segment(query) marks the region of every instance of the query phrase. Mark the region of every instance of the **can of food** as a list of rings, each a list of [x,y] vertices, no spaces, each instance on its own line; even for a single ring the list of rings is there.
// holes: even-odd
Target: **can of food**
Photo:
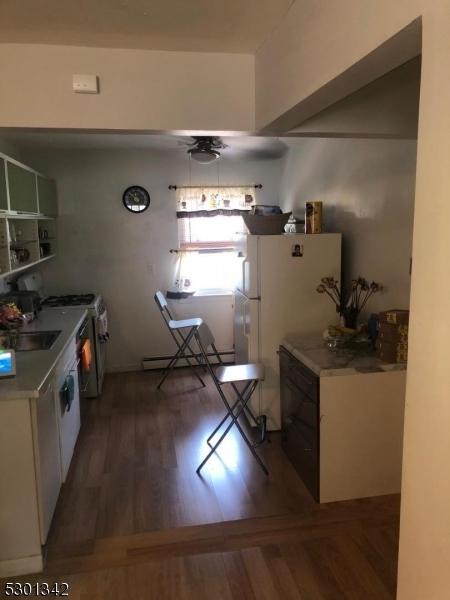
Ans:
[[[305,234],[317,234],[322,232],[322,202],[314,201],[316,202],[307,202],[305,208]]]

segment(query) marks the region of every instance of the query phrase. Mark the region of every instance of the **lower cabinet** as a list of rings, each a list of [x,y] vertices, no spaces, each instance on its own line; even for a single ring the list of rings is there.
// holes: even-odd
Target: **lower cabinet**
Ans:
[[[282,445],[284,450],[297,470],[306,486],[315,500],[319,502],[319,456],[320,450],[318,380],[317,376],[308,369],[302,365],[285,350],[281,348],[279,353],[280,359],[280,386],[282,414]]]
[[[283,347],[280,347],[280,386],[282,421],[282,447],[314,499],[318,502],[329,502],[396,493],[400,492],[401,480],[406,371],[399,370],[344,374],[338,372],[333,375],[319,377]]]
[[[38,397],[11,397],[0,402],[0,481],[4,483],[0,495],[0,578],[38,572],[43,569],[43,556],[42,547],[46,542],[61,488],[67,474],[80,427],[80,415],[77,365],[76,358],[76,342],[74,336],[55,367],[42,386]],[[71,394],[63,399],[61,392],[63,385],[70,377]]]
[[[62,482],[59,433],[57,412],[57,408],[54,399],[54,384],[53,377],[45,384],[43,394],[37,399],[33,401],[32,413],[34,417],[35,443],[35,451],[36,477],[38,489],[38,503],[40,523],[41,544],[45,544],[58,498]]]

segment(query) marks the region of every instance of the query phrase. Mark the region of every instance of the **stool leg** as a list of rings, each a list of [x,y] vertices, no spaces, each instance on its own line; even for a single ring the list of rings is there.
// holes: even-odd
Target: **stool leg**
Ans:
[[[179,349],[175,355],[171,360],[165,370],[164,369],[163,375],[158,385],[157,384],[157,389],[160,389],[166,379],[171,371],[175,366],[179,359],[184,357],[184,352],[189,343],[193,336],[195,332],[195,328],[192,328],[188,335],[181,346],[179,346]],[[189,359],[186,359],[189,365],[193,370],[195,375],[199,380],[203,387],[206,385],[196,371],[194,365],[191,364]]]
[[[228,412],[220,422],[211,434],[207,439],[207,443],[211,446],[210,441],[230,416]],[[236,393],[238,398],[231,408],[230,410],[234,412],[235,409],[241,401],[239,392],[234,383],[233,382],[232,386]],[[259,427],[259,424],[257,420],[254,416],[250,408],[247,405],[246,409],[249,413],[251,418],[257,427]]]
[[[238,429],[245,442],[256,460],[265,474],[269,474],[267,469],[239,424],[237,420],[244,410],[247,403],[256,387],[258,382],[254,381],[249,383],[244,389],[242,394],[239,399],[242,403],[240,409],[236,415],[233,414],[221,390],[219,390],[226,405],[230,410],[229,415],[232,420],[218,440],[211,449],[196,471],[198,475],[203,467],[217,449],[234,424]]]

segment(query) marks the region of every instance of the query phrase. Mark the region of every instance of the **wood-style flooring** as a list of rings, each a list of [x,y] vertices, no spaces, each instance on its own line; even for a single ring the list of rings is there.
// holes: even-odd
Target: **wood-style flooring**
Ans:
[[[315,504],[281,449],[279,434],[271,434],[271,441],[259,449],[271,475],[265,477],[235,430],[198,477],[195,469],[207,451],[206,438],[225,411],[212,384],[203,390],[188,370],[180,369],[169,378],[162,391],[155,391],[159,373],[147,372],[107,375],[103,397],[86,402],[83,411],[83,424],[67,481],[64,485],[48,540],[46,569],[43,576],[19,578],[23,581],[68,581],[71,599],[192,599],[227,599],[378,600],[395,598],[399,504],[399,497],[393,496],[321,505]]]

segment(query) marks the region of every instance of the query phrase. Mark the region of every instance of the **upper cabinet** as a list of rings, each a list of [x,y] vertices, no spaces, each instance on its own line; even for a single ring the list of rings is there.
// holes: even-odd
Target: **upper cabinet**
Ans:
[[[7,194],[6,181],[5,167],[5,163],[4,159],[0,157],[0,211],[4,211],[8,210]]]
[[[57,227],[55,218],[57,214],[57,198],[55,182],[27,166],[4,154],[0,154],[0,278],[7,277],[34,266],[55,256],[56,250],[56,237]]]
[[[36,182],[36,173],[14,163],[8,161],[7,165],[8,169],[8,183],[10,203],[10,210],[25,213],[38,214],[38,208]]]
[[[53,217],[57,217],[57,200],[56,185],[55,181],[41,176],[37,174],[39,208],[39,212],[47,216]]]

